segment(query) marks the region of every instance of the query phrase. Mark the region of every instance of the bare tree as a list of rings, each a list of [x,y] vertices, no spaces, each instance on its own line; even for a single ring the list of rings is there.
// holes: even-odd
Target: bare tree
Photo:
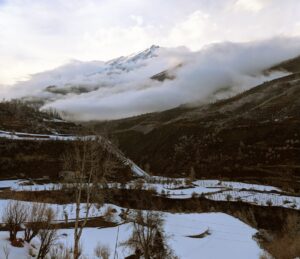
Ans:
[[[163,222],[162,214],[158,212],[148,211],[145,212],[141,211],[137,211],[133,218],[133,231],[130,237],[123,245],[127,246],[133,249],[136,255],[140,255],[142,254],[145,259],[153,258],[158,259],[177,258],[173,256],[172,250],[168,246],[166,242],[166,237],[163,230]]]
[[[40,240],[40,246],[37,258],[39,259],[43,259],[49,252],[51,248],[55,245],[58,238],[57,231],[56,227],[53,225],[53,221],[55,218],[55,213],[51,208],[47,208],[46,211],[45,221],[42,222],[42,224],[41,228],[38,233],[38,236]]]
[[[76,209],[75,212],[74,241],[74,247],[73,251],[74,255],[74,259],[78,259],[80,254],[79,251],[79,245],[82,232],[88,220],[91,207],[94,203],[101,204],[103,200],[103,197],[101,193],[102,188],[105,183],[105,176],[111,171],[113,164],[108,151],[104,149],[104,143],[102,139],[97,137],[91,138],[82,138],[74,141],[72,150],[64,155],[64,170],[74,171],[74,179],[73,183],[75,198]],[[85,211],[81,214],[82,209],[80,205],[83,200],[85,204]]]
[[[9,231],[9,237],[10,241],[12,241],[16,240],[18,231],[20,231],[22,226],[25,222],[27,220],[28,212],[27,208],[25,204],[19,201],[10,201],[7,205],[5,209],[3,214],[2,219]]]
[[[28,210],[28,214],[27,221],[25,224],[24,236],[24,240],[29,243],[35,236],[37,236],[42,226],[43,228],[44,223],[47,219],[48,208],[47,208],[46,204],[36,203],[35,203],[31,205],[31,206]]]

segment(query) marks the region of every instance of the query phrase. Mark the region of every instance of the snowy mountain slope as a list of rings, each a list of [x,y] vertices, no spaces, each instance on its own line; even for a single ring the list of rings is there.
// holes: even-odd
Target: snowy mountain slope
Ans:
[[[19,97],[24,97],[28,100],[37,98],[49,100],[53,100],[61,98],[66,95],[79,95],[83,93],[87,93],[98,90],[100,88],[113,87],[117,84],[130,82],[142,78],[149,78],[154,74],[161,72],[163,70],[168,68],[168,64],[164,64],[163,58],[158,58],[165,55],[167,50],[154,45],[149,48],[141,52],[130,55],[126,57],[122,56],[106,62],[100,61],[93,61],[85,62],[74,60],[56,69],[37,74],[32,76],[31,80],[19,83],[14,90],[16,90],[15,94]],[[27,93],[30,88],[34,92]],[[132,75],[133,71],[136,74]]]
[[[118,58],[109,61],[105,63],[107,67],[106,66],[106,71],[115,71],[119,70],[124,71],[129,71],[134,70],[138,68],[143,65],[146,60],[151,58],[158,57],[158,53],[159,46],[153,45],[151,47],[147,49],[136,54],[133,54],[126,57],[122,56]]]

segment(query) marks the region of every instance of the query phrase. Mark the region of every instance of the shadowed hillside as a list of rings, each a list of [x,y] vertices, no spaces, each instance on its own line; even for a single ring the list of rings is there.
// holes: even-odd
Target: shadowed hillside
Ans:
[[[0,102],[0,130],[15,131],[19,132],[42,133],[50,133],[71,134],[80,131],[80,127],[73,123],[62,120],[59,114],[53,110],[46,111],[42,112],[37,107],[33,105],[29,105],[24,102],[17,100],[7,101]]]
[[[119,140],[120,147],[127,155],[139,163],[139,165],[149,167],[153,173],[171,176],[180,176],[189,175],[192,167],[199,177],[212,178],[221,177],[258,181],[270,182],[281,186],[288,185],[299,191],[300,167],[299,159],[300,155],[300,73],[294,74],[270,81],[253,88],[234,97],[216,102],[208,105],[187,105],[163,112],[147,114],[122,120],[98,123],[93,123],[99,131],[108,131]],[[295,60],[291,60],[293,67],[297,67]],[[290,63],[285,62],[283,67],[290,67]]]

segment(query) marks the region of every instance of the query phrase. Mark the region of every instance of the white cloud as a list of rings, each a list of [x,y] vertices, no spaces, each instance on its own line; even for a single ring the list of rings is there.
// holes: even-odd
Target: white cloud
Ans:
[[[77,120],[101,119],[116,119],[148,112],[159,111],[177,106],[184,103],[195,102],[208,102],[221,97],[227,97],[263,82],[285,74],[281,72],[266,76],[262,71],[277,63],[294,57],[300,54],[300,38],[273,38],[268,40],[243,43],[220,43],[207,46],[200,51],[192,52],[185,48],[153,48],[150,57],[137,59],[134,55],[131,60],[126,59],[117,65],[112,66],[101,62],[83,62],[75,61],[54,70],[34,75],[31,80],[16,85],[13,91],[6,94],[21,96],[42,98],[47,102],[44,108],[50,107],[73,114]],[[73,87],[83,86],[92,92],[73,93],[69,91],[66,95],[45,91],[45,88],[50,85],[54,85],[61,89],[69,89]],[[179,64],[184,64],[172,72],[176,79],[159,82],[150,79],[151,76],[169,68],[173,68]],[[215,96],[214,92],[226,88],[228,89],[221,94]],[[148,57],[145,53],[138,57]]]
[[[142,26],[144,22],[144,21],[143,17],[136,15],[131,15],[130,18],[137,24],[135,25]]]
[[[197,0],[100,0],[75,0],[71,1],[59,0],[44,1],[26,0],[10,0],[0,4],[0,84],[12,83],[31,74],[43,71],[65,63],[70,59],[89,60],[104,60],[138,51],[156,43],[168,47],[184,45],[195,51],[212,42],[257,40],[271,37],[275,35],[299,35],[300,31],[296,24],[300,15],[300,0],[272,0],[227,0],[221,1]]]
[[[216,41],[219,39],[217,35],[219,29],[217,25],[210,16],[210,15],[201,11],[197,10],[190,15],[183,21],[178,23],[171,29],[167,39],[171,44],[181,45],[185,45],[190,47],[191,49],[196,50],[202,46],[209,43]]]
[[[237,0],[236,4],[235,5],[236,8],[239,9],[255,12],[261,11],[263,9],[273,0]]]

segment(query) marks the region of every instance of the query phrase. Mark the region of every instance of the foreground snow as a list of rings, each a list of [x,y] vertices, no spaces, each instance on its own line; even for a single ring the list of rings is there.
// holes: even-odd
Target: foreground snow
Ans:
[[[233,217],[223,213],[194,213],[192,214],[166,214],[166,224],[165,228],[167,233],[171,235],[170,244],[174,250],[176,255],[182,258],[196,259],[203,258],[228,258],[235,259],[242,258],[246,259],[255,258],[259,258],[259,256],[262,251],[252,237],[257,231],[239,220]],[[211,234],[203,238],[191,238],[186,236],[201,234],[206,230],[209,229]]]
[[[164,230],[169,238],[168,242],[176,255],[183,259],[190,259],[209,258],[216,259],[220,258],[237,259],[257,259],[263,251],[252,237],[256,233],[256,229],[250,227],[236,218],[223,213],[202,213],[182,214],[162,213],[165,221]],[[113,208],[114,212],[110,220],[121,224],[117,227],[101,228],[85,228],[82,235],[83,258],[96,258],[94,255],[94,248],[100,243],[109,247],[111,252],[110,258],[114,258],[113,253],[117,242],[117,250],[118,258],[123,258],[132,252],[128,249],[121,245],[130,236],[132,229],[131,223],[122,224],[122,221],[119,215],[123,208],[110,204],[106,204],[101,208],[93,208],[93,215],[96,216],[104,215],[108,207]],[[10,259],[22,259],[28,258],[29,247],[28,243],[22,248],[11,247],[8,241],[8,232],[0,232],[0,258],[4,258],[2,246],[8,246],[10,249]],[[60,229],[59,232],[60,237],[58,243],[61,243],[68,247],[73,247],[73,229]],[[63,219],[63,211],[68,211],[70,218],[72,218],[74,211],[73,203],[66,205],[50,205],[54,209],[59,210],[58,219]],[[193,238],[189,236],[198,235],[206,231],[208,229],[211,235],[201,238]],[[8,201],[0,201],[0,208],[3,209]],[[32,241],[37,248],[38,242],[36,239]],[[21,231],[18,236],[22,237],[23,233]]]
[[[164,213],[165,221],[165,231],[169,239],[169,244],[179,258],[186,259],[213,258],[212,259],[224,258],[233,259],[258,259],[262,251],[252,237],[257,231],[233,217],[223,213],[212,213],[176,214]],[[112,253],[110,258],[113,258],[113,252],[115,248],[118,231],[118,227],[100,229],[94,228],[88,228],[84,229],[82,238],[83,252],[87,258],[95,258],[93,254],[94,249],[99,242],[109,247]],[[129,255],[130,251],[120,244],[128,238],[131,232],[131,224],[127,223],[119,226],[119,233],[117,250],[118,258],[123,258]],[[73,246],[73,229],[63,229],[59,231],[62,235],[61,242],[68,246]],[[203,238],[192,238],[187,236],[200,234],[209,229],[211,234]]]

